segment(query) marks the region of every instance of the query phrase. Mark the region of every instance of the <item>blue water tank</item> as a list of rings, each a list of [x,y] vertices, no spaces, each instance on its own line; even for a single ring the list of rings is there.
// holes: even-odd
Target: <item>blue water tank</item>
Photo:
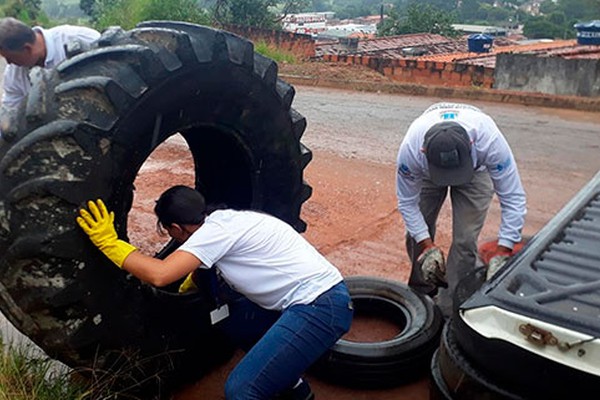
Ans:
[[[468,44],[468,48],[469,52],[486,53],[490,51],[492,47],[493,42],[493,38],[491,36],[484,34],[474,34],[469,36],[467,40]]]
[[[580,23],[575,24],[574,26],[577,30],[577,40],[578,44],[585,45],[600,45],[600,20],[595,20],[590,22]]]

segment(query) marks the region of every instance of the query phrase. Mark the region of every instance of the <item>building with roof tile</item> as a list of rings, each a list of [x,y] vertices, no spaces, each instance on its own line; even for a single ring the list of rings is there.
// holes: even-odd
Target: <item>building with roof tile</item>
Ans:
[[[522,41],[502,36],[493,38],[493,46],[484,52],[469,51],[467,37],[452,39],[437,34],[421,33],[368,39],[364,40],[317,42],[315,49],[316,57],[326,60],[366,65],[393,79],[401,82],[445,86],[472,86],[518,90],[528,90],[551,94],[590,96],[600,96],[600,45],[579,45],[576,40],[550,40]],[[585,77],[564,70],[575,66],[585,72]],[[536,76],[526,77],[528,71],[536,70]],[[496,65],[500,54],[504,61],[501,65]],[[529,84],[516,84],[525,80]],[[553,84],[544,85],[547,80]]]

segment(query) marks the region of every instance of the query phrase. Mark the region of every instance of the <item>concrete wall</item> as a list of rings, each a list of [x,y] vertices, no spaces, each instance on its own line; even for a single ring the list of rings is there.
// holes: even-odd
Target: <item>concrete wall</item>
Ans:
[[[557,95],[568,95],[592,97],[600,96],[600,59],[567,59],[556,57],[541,57],[525,54],[506,54],[497,54],[496,65],[494,76],[495,80],[494,89],[513,90],[529,92],[536,92]]]
[[[405,83],[451,87],[469,87],[492,88],[494,83],[494,69],[476,65],[450,62],[441,62],[412,59],[391,59],[359,55],[324,55],[323,60],[329,62],[339,62],[351,64],[362,64],[381,73],[393,80]]]

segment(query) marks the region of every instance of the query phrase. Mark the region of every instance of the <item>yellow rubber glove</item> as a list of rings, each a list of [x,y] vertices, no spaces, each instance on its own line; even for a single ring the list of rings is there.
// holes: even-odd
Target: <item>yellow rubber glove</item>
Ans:
[[[178,293],[183,294],[191,292],[195,292],[199,289],[198,288],[193,279],[193,272],[192,272],[187,275],[187,276],[183,283],[179,286]]]
[[[121,269],[124,261],[131,252],[138,249],[125,241],[119,240],[114,225],[114,212],[109,213],[103,201],[99,199],[96,202],[92,201],[88,201],[89,212],[85,209],[79,209],[80,216],[77,217],[77,223],[90,238],[93,244],[97,247],[113,262]]]

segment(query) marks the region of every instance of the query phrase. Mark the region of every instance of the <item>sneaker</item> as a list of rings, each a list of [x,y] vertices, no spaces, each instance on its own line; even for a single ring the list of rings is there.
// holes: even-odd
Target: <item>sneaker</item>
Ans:
[[[278,396],[277,396],[275,400],[314,400],[315,396],[311,389],[309,384],[303,379],[300,384],[293,388],[288,389],[283,392]]]

